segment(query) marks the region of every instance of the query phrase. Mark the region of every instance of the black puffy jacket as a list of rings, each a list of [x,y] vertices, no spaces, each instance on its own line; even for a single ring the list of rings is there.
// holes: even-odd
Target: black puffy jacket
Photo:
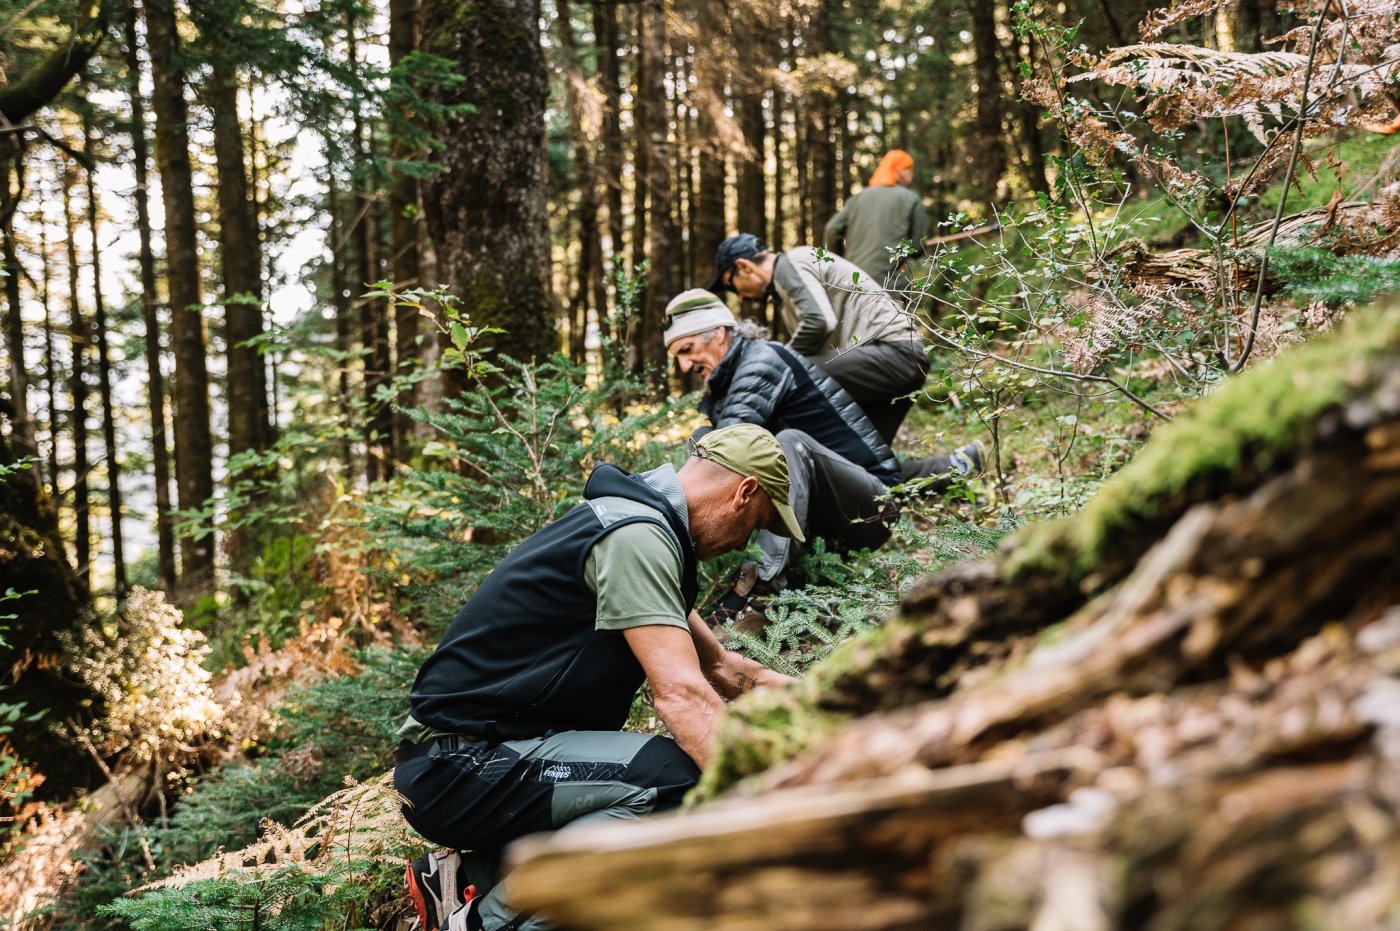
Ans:
[[[809,360],[776,342],[747,339],[733,332],[731,346],[706,383],[706,393],[698,408],[718,428],[737,423],[755,423],[775,434],[789,428],[806,432],[812,439],[872,474],[889,487],[901,482],[898,460],[853,398],[838,383]]]

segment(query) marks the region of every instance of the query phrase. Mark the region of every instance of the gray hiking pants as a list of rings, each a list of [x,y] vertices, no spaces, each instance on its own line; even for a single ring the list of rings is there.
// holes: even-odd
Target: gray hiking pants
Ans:
[[[898,515],[898,507],[887,497],[888,488],[869,472],[818,443],[803,431],[788,429],[777,433],[776,438],[785,453],[791,485],[789,502],[806,537],[821,536],[841,549],[878,548],[890,538],[892,524]],[[794,540],[761,530],[756,541],[764,556],[759,569],[759,580],[783,587],[785,571],[796,555],[798,544]]]
[[[508,882],[497,882],[501,849],[523,835],[609,820],[631,820],[651,812],[678,807],[687,791],[699,781],[700,769],[670,738],[627,732],[568,731],[528,739],[499,742],[452,736],[420,745],[401,745],[394,775],[394,787],[406,800],[403,815],[417,832],[435,844],[462,851],[468,882],[476,886],[481,899],[474,905],[470,927],[491,931],[539,931],[550,926],[540,919],[519,913],[508,906]],[[579,889],[580,896],[594,894],[596,890]]]
[[[836,380],[859,405],[887,445],[891,445],[913,402],[911,394],[923,388],[930,363],[921,344],[905,341],[893,342],[874,341],[856,346],[825,353],[812,357],[813,361]]]

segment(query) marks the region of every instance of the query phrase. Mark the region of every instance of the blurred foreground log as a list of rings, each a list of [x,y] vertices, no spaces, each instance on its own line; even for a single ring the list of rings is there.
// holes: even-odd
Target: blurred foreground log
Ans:
[[[516,845],[509,889],[516,902],[575,929],[1082,929],[1394,928],[1400,907],[1400,313],[1399,309],[1356,312],[1340,335],[1302,347],[1232,382],[1166,429],[1074,519],[1030,528],[980,563],[958,566],[913,588],[886,627],[848,645],[787,693],[756,693],[734,707],[701,796],[722,799],[686,814],[636,824],[583,827]]]

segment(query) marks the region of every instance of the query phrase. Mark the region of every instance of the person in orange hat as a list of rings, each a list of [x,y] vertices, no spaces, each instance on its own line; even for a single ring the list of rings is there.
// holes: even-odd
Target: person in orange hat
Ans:
[[[928,232],[928,216],[920,198],[909,186],[914,178],[914,159],[905,150],[895,149],[884,156],[866,188],[848,199],[842,209],[825,226],[825,247],[857,265],[876,283],[895,293],[908,289],[907,259],[923,255],[922,243]],[[900,246],[908,240],[913,250],[905,256]]]

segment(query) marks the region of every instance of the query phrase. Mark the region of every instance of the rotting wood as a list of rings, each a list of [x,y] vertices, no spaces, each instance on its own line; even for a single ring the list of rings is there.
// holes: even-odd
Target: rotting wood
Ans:
[[[745,760],[716,784],[770,766],[729,788],[730,798],[652,823],[583,827],[516,845],[508,888],[515,903],[574,929],[959,928],[963,931],[1156,929],[1176,931],[1308,925],[1382,931],[1400,911],[1400,573],[1400,357],[1390,313],[1353,322],[1352,336],[1220,392],[1196,428],[1217,431],[1193,442],[1187,425],[1157,437],[1186,462],[1158,456],[1156,468],[1183,468],[1176,478],[1129,475],[1075,522],[1011,542],[991,558],[935,577],[910,592],[885,631],[846,648],[796,690],[752,696],[731,714],[719,759]],[[978,773],[985,792],[938,793]],[[1352,343],[1365,325],[1375,340],[1370,350]],[[607,893],[578,897],[579,885]]]

